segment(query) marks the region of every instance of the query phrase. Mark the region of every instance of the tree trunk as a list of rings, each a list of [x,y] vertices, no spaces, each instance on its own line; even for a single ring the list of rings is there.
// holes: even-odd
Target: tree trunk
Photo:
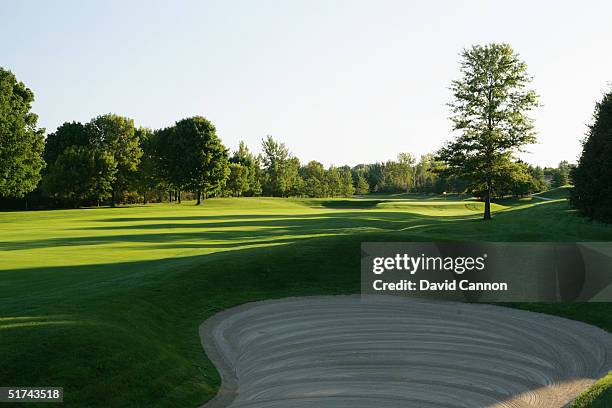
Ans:
[[[177,193],[178,199],[178,204],[181,204],[181,194],[180,189]]]
[[[199,189],[197,192],[197,201],[196,205],[200,205],[201,203],[201,192]]]
[[[491,203],[490,190],[487,190],[485,194],[485,203],[484,216],[484,220],[491,220]]]
[[[146,192],[143,192],[143,204],[146,205],[147,203],[147,199]]]
[[[111,207],[115,208],[115,188],[113,185],[112,189],[111,200]]]

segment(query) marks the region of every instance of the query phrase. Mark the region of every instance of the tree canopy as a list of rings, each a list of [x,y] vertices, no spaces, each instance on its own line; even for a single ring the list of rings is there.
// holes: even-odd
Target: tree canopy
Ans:
[[[93,147],[105,152],[113,157],[116,168],[116,174],[111,185],[111,206],[115,205],[116,198],[127,186],[134,173],[137,169],[142,155],[142,150],[139,143],[138,134],[135,130],[133,120],[128,118],[113,114],[104,114],[93,119],[85,125]]]
[[[261,176],[259,160],[250,152],[245,142],[240,141],[238,150],[236,150],[230,159],[230,173],[228,181],[228,190],[232,195],[239,196],[253,196],[260,195],[262,191],[260,178]]]
[[[577,166],[572,172],[571,176],[574,186],[571,193],[571,201],[575,208],[588,217],[606,222],[612,222],[612,95],[612,91],[609,91],[596,105],[593,117],[593,122],[589,127],[587,136],[583,143],[583,150]]]
[[[265,175],[263,186],[265,194],[285,197],[291,194],[298,181],[298,173],[300,165],[299,159],[292,155],[284,144],[276,141],[269,135],[262,141],[263,157],[263,164]]]
[[[110,197],[112,190],[112,184],[115,180],[117,169],[112,155],[100,149],[91,149],[84,146],[73,145],[66,148],[49,167],[48,175],[44,178],[43,189],[49,196],[77,207],[85,203],[97,203]]]
[[[132,119],[114,114],[99,115],[86,123],[66,122],[47,136],[43,149],[43,131],[36,128],[36,116],[29,111],[34,95],[8,71],[0,70],[0,207],[18,200],[7,198],[27,195],[43,204],[36,207],[126,203],[169,200],[181,202],[181,197],[197,200],[217,196],[340,197],[371,193],[418,193],[469,192],[485,199],[485,218],[490,218],[490,199],[511,194],[519,196],[541,191],[548,187],[566,184],[572,165],[564,161],[554,168],[538,168],[519,161],[514,154],[536,139],[529,113],[537,104],[537,96],[528,87],[530,80],[525,64],[508,44],[488,44],[463,50],[460,68],[461,77],[452,83],[451,121],[458,136],[435,154],[426,154],[417,162],[411,154],[399,151],[395,159],[352,166],[326,166],[314,160],[302,165],[285,144],[269,135],[262,140],[261,153],[255,156],[242,141],[230,158],[211,121],[201,116],[185,118],[163,129],[136,128]],[[41,188],[29,194],[36,186],[42,172]]]
[[[448,143],[439,151],[438,156],[446,165],[445,172],[465,178],[470,181],[473,190],[482,194],[485,200],[484,219],[491,219],[490,200],[495,190],[495,183],[518,169],[512,163],[514,154],[526,145],[535,142],[536,138],[532,119],[528,116],[528,112],[538,105],[537,96],[534,91],[528,88],[531,78],[527,73],[526,65],[508,44],[476,45],[463,51],[460,66],[461,78],[452,82],[451,89],[454,99],[450,104],[452,115],[453,130],[460,133],[455,140]]]
[[[37,115],[31,112],[31,105],[34,100],[34,93],[21,82],[18,82],[13,73],[0,67],[0,196],[9,197],[21,197],[35,189],[41,177],[41,171],[45,164],[42,155],[44,147],[44,129],[37,128]]]
[[[202,194],[207,195],[221,190],[224,186],[230,171],[228,165],[228,152],[216,135],[216,130],[213,124],[203,117],[197,116],[178,121],[174,126],[166,128],[159,132],[158,137],[161,172],[169,184],[179,191],[186,189],[197,192],[198,204]]]

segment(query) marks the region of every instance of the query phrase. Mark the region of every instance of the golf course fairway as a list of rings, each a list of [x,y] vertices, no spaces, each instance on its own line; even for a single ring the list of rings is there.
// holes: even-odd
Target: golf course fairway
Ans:
[[[494,218],[491,222],[481,222],[482,204],[476,201],[430,196],[372,196],[359,199],[300,199],[244,198],[211,199],[196,207],[193,202],[112,208],[0,213],[0,356],[0,383],[8,385],[63,386],[65,407],[196,407],[214,397],[221,383],[219,374],[201,348],[198,326],[217,312],[249,302],[295,296],[359,293],[360,285],[360,243],[364,241],[430,241],[453,240],[476,241],[612,241],[612,227],[591,222],[573,213],[564,197],[551,200],[519,199],[493,204]],[[612,331],[612,307],[608,304],[516,304],[510,306],[563,316]]]

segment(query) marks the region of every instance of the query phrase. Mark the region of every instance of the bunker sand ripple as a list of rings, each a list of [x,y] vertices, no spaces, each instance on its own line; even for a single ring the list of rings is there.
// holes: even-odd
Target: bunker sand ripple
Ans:
[[[596,380],[612,369],[612,335],[590,325],[552,316],[489,305],[431,301],[389,297],[330,296],[287,299],[250,303],[217,314],[202,324],[200,334],[204,348],[222,375],[223,384],[217,397],[203,407],[210,408],[281,408],[367,408],[433,407],[452,408],[544,408],[563,407]]]

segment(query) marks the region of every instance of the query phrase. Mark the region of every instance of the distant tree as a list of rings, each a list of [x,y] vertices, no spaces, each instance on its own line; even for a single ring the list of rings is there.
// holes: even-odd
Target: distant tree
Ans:
[[[243,190],[242,194],[248,196],[256,196],[261,194],[262,190],[261,183],[260,184],[261,171],[259,161],[249,150],[245,143],[241,141],[237,150],[230,159],[230,162],[240,164],[246,172],[247,185],[245,190]]]
[[[226,184],[226,188],[230,195],[234,196],[239,197],[249,190],[249,169],[239,163],[229,162],[229,176]]]
[[[507,162],[506,167],[500,170],[497,174],[497,179],[495,179],[493,183],[494,189],[492,193],[497,197],[502,197],[510,195],[517,196],[524,196],[533,192],[533,180],[528,170],[527,164],[519,160],[514,162],[511,161]]]
[[[54,161],[49,167],[47,174],[43,181],[43,190],[48,196],[71,204],[76,207],[85,204],[98,203],[110,197],[117,169],[113,156],[105,151],[82,146],[68,146]]]
[[[366,179],[364,175],[360,173],[360,174],[357,175],[357,181],[356,194],[363,195],[368,194],[369,192],[369,186]]]
[[[549,187],[546,181],[544,171],[541,167],[529,165],[528,167],[528,171],[530,175],[532,185],[531,188],[530,194],[544,191],[548,189]]]
[[[181,157],[180,164],[181,169],[176,170],[180,173],[179,185],[196,192],[198,206],[201,202],[202,193],[205,197],[220,191],[224,187],[229,174],[228,159],[228,152],[217,136],[215,127],[211,122],[200,116],[179,120],[174,127],[174,137],[175,145]]]
[[[583,142],[583,149],[580,159],[576,168],[572,170],[571,176],[574,186],[571,192],[571,204],[582,213],[592,219],[596,219],[605,222],[612,223],[612,95],[611,90],[596,105],[593,117],[593,122],[590,126],[586,138]]]
[[[114,207],[116,203],[117,197],[128,185],[138,167],[142,154],[142,150],[139,141],[139,135],[135,130],[133,120],[128,118],[112,114],[105,114],[97,117],[91,120],[86,126],[93,147],[113,156],[114,162],[116,166],[116,175],[112,183],[111,196],[111,206]]]
[[[483,46],[477,45],[463,51],[461,66],[461,79],[452,82],[451,89],[455,100],[450,105],[452,112],[453,130],[460,132],[459,136],[439,151],[439,159],[445,162],[447,173],[470,180],[472,189],[481,192],[485,200],[484,220],[491,219],[491,196],[495,189],[494,181],[499,179],[512,161],[513,154],[527,144],[533,143],[536,139],[532,120],[526,114],[537,105],[537,97],[534,91],[526,88],[532,79],[527,73],[526,65],[508,44],[497,44],[493,43]]]
[[[560,162],[556,168],[547,169],[547,173],[548,173],[551,180],[551,187],[555,188],[563,186],[569,184],[570,180],[570,173],[573,166],[569,162],[564,160]]]
[[[309,162],[305,165],[300,168],[299,174],[302,178],[306,179],[312,177],[320,180],[324,179],[325,169],[322,163],[313,160]]]
[[[184,188],[185,181],[188,177],[185,172],[185,168],[182,165],[182,159],[184,151],[189,148],[176,135],[176,130],[175,126],[171,126],[155,131],[155,148],[157,160],[157,171],[162,182],[169,188],[170,202],[176,193]],[[180,197],[179,193],[176,198]]]
[[[300,164],[298,157],[293,157],[291,166],[296,169],[296,175],[292,182],[291,187],[287,195],[288,196],[304,196],[305,181],[299,176],[299,172]]]
[[[385,190],[396,192],[408,192],[414,186],[414,159],[409,153],[399,153],[397,161],[388,161],[385,166],[386,176],[385,178],[386,182],[386,186]]]
[[[77,146],[83,147],[92,145],[86,126],[79,122],[66,122],[59,126],[55,132],[48,134],[46,139],[43,157],[47,164],[50,165],[54,163],[58,156],[62,154],[68,147]]]
[[[386,167],[384,163],[375,163],[364,166],[364,175],[370,187],[370,192],[380,192],[385,191],[387,184]]]
[[[134,173],[133,186],[138,193],[142,196],[143,203],[146,204],[150,196],[154,191],[159,193],[166,187],[163,176],[161,172],[160,164],[158,140],[158,135],[149,129],[140,127],[135,131],[139,141],[141,149],[143,153],[140,159],[137,171]]]
[[[304,180],[304,182],[301,195],[304,195],[310,197],[325,197],[328,195],[327,191],[327,187],[323,181],[317,178],[311,176],[302,180]]]
[[[350,168],[339,168],[340,182],[341,180],[340,194],[345,197],[349,197],[355,194],[355,188],[353,184],[353,180]]]
[[[311,197],[326,197],[329,193],[325,178],[325,170],[322,163],[315,161],[311,161],[300,168],[299,175],[304,181],[302,194]]]
[[[287,148],[283,143],[276,142],[271,136],[267,136],[262,142],[263,151],[264,183],[263,181],[264,194],[272,196],[278,196],[285,197],[289,195],[294,191],[299,178],[298,172],[300,167],[299,159],[293,157]]]
[[[331,166],[326,172],[325,178],[327,186],[328,194],[332,197],[340,196],[343,195],[343,184],[340,171],[337,167]]]
[[[415,190],[421,192],[432,192],[439,177],[435,170],[440,164],[436,162],[433,154],[427,154],[421,156],[419,163],[414,167],[414,180]]]
[[[34,93],[21,82],[18,82],[13,73],[0,67],[0,196],[9,197],[21,197],[35,189],[41,177],[41,171],[45,164],[42,157],[44,146],[44,129],[37,128],[37,115],[31,112],[31,105],[34,100]]]
[[[399,167],[401,171],[402,181],[402,187],[406,186],[405,187],[405,191],[409,191],[410,189],[414,187],[415,179],[414,181],[415,165],[415,160],[413,156],[409,153],[399,153],[397,159]]]

